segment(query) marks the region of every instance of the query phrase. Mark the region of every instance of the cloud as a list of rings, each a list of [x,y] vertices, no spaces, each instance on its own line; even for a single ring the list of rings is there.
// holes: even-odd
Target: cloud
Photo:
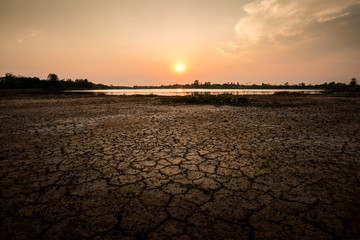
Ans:
[[[322,34],[324,36],[336,31],[339,26],[347,28],[350,24],[354,31],[358,28],[360,8],[360,0],[264,0],[256,0],[244,6],[243,9],[246,15],[237,22],[234,29],[238,40],[231,42],[225,42],[221,43],[218,49],[225,53],[245,54],[255,48],[266,45],[274,47],[284,47],[313,40],[317,38]]]
[[[29,34],[27,35],[30,37],[34,37],[39,35],[40,31],[33,29],[31,29]]]
[[[23,44],[25,41],[25,40],[36,37],[40,34],[40,31],[39,31],[35,29],[31,29],[27,32],[29,33],[24,34],[22,37],[18,37],[16,40],[19,44]]]

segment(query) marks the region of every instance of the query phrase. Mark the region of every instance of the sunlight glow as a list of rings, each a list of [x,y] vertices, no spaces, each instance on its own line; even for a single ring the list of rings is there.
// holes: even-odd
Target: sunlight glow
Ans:
[[[184,71],[184,69],[185,69],[183,64],[176,64],[175,69],[178,73],[179,71],[179,73]]]
[[[182,91],[183,93],[183,89],[177,89],[177,92],[181,93]]]

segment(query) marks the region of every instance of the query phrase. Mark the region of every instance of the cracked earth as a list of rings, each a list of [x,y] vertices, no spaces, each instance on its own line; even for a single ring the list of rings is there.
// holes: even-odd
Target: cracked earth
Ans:
[[[157,98],[104,96],[96,97],[75,96],[0,98],[0,171],[1,239],[359,239],[360,220],[360,98],[312,97],[286,97],[276,100],[286,102],[284,106],[251,106],[237,107],[227,106],[159,104]],[[263,101],[272,101],[270,97],[264,97]]]

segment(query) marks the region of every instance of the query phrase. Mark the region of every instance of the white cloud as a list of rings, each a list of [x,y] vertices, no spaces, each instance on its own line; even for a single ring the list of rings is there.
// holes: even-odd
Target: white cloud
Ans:
[[[27,40],[31,38],[37,37],[40,33],[41,32],[35,29],[30,29],[27,34],[23,35],[22,37],[18,37],[16,41],[20,44],[22,44],[26,41],[24,40]]]
[[[284,45],[284,42],[294,42],[307,41],[312,38],[308,31],[314,26],[318,28],[327,23],[332,21],[336,21],[351,15],[350,7],[360,4],[360,0],[269,0],[256,0],[244,6],[243,9],[246,13],[246,16],[240,19],[235,26],[235,32],[238,39],[236,42],[231,42],[221,43],[220,49],[224,52],[235,53],[243,53],[247,49],[255,47],[263,42],[270,42],[274,45]]]
[[[40,31],[33,29],[31,29],[30,33],[27,35],[30,37],[34,37],[39,35]]]

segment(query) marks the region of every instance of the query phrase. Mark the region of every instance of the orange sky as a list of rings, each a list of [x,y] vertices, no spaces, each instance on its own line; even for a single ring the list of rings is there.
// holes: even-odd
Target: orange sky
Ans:
[[[61,78],[88,78],[91,82],[118,85],[155,85],[181,83],[192,83],[196,78],[202,82],[222,83],[227,82],[237,82],[241,84],[266,83],[276,84],[321,83],[334,81],[348,83],[354,77],[360,79],[360,0],[222,0],[182,0],[134,0],[130,1],[114,0],[1,0],[0,15],[0,75],[10,72],[19,75],[45,78],[50,73],[55,73]],[[184,71],[178,73],[174,66],[179,63],[184,64]]]

